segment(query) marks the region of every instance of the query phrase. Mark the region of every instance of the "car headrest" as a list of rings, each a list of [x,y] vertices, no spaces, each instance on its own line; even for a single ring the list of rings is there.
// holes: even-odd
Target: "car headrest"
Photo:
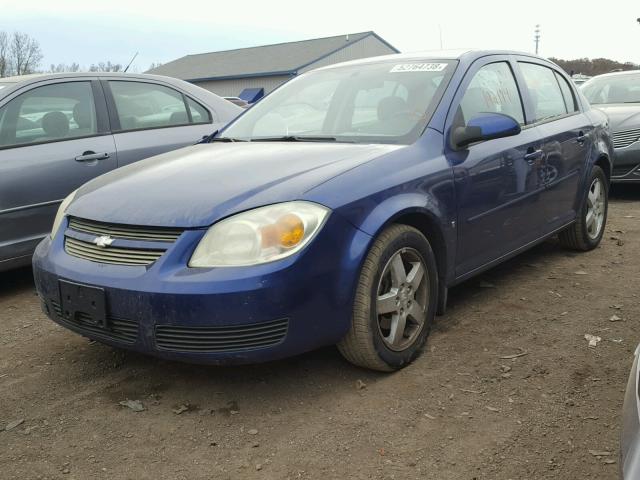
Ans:
[[[173,125],[181,124],[185,124],[189,123],[188,118],[188,116],[186,112],[175,112],[171,114],[170,119],[170,123]]]
[[[91,128],[92,113],[89,102],[79,102],[74,106],[73,111],[73,119],[77,124],[79,128],[84,129]]]
[[[382,99],[378,104],[377,111],[377,115],[379,120],[384,121],[388,120],[399,113],[407,110],[407,104],[405,100],[400,97],[394,96],[389,96]]]
[[[53,138],[63,138],[69,133],[69,121],[64,113],[57,111],[53,112],[49,112],[42,117],[42,127],[46,135]]]

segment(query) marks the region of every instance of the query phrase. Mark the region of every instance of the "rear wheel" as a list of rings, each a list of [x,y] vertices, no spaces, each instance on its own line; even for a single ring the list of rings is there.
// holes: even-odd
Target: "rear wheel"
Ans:
[[[609,183],[604,172],[597,164],[593,168],[591,177],[588,184],[589,188],[583,202],[581,211],[576,222],[565,230],[559,233],[559,237],[560,243],[564,246],[571,249],[582,251],[588,251],[596,248],[599,244],[603,236],[605,228],[608,210],[608,191]]]
[[[435,258],[428,240],[415,228],[404,225],[393,225],[381,233],[369,251],[361,272],[354,303],[351,329],[338,345],[339,350],[347,360],[359,366],[382,371],[391,371],[403,367],[418,356],[426,340],[434,315],[437,302],[438,280]]]

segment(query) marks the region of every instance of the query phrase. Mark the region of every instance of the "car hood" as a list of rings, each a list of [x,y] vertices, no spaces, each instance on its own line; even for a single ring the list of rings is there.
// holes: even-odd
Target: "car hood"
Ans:
[[[640,104],[613,104],[609,105],[594,105],[594,107],[606,113],[609,118],[611,130],[613,132],[636,128],[640,128]]]
[[[134,225],[191,228],[207,226],[228,215],[259,206],[280,202],[301,199],[306,191],[358,165],[402,147],[390,145],[366,145],[335,143],[236,142],[195,145],[144,160],[101,176],[82,187],[67,211],[68,215],[104,222]]]

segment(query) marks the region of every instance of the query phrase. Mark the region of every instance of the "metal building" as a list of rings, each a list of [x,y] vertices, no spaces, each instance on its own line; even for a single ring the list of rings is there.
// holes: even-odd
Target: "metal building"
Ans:
[[[257,100],[294,76],[315,68],[345,61],[400,52],[375,33],[370,31],[360,33],[225,51],[188,55],[145,72],[178,78],[194,83],[220,96],[243,96],[246,101]]]

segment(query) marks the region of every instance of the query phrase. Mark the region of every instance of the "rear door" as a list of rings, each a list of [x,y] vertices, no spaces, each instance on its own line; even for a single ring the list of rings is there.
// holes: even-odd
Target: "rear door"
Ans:
[[[41,82],[23,88],[0,102],[0,261],[31,255],[37,243],[49,233],[59,204],[69,194],[87,181],[116,167],[117,161],[114,141],[109,131],[105,100],[97,78],[82,77],[78,78]]]
[[[167,85],[152,81],[103,79],[102,83],[106,94],[110,118],[118,153],[119,167],[139,160],[196,143],[204,136],[212,133],[212,123],[218,122],[217,114],[212,108],[206,107],[183,92]]]
[[[449,115],[447,131],[451,132],[454,127],[466,125],[471,119],[483,113],[500,113],[510,115],[522,125],[522,132],[515,136],[479,142],[459,151],[448,149],[447,156],[454,170],[458,208],[458,251],[456,272],[458,276],[465,275],[523,246],[541,235],[541,228],[544,224],[544,214],[541,210],[541,199],[544,189],[541,179],[542,157],[542,142],[538,128],[526,126],[522,97],[513,72],[514,64],[510,56],[492,56],[481,59],[474,63],[467,73],[454,99]]]
[[[580,199],[579,191],[584,171],[586,157],[592,144],[593,127],[588,117],[580,110],[573,87],[560,72],[548,66],[521,60],[518,66],[529,95],[528,116],[540,132],[543,138],[544,170],[543,174],[546,191],[544,195],[544,208],[548,230],[552,230],[563,226],[575,218]]]

